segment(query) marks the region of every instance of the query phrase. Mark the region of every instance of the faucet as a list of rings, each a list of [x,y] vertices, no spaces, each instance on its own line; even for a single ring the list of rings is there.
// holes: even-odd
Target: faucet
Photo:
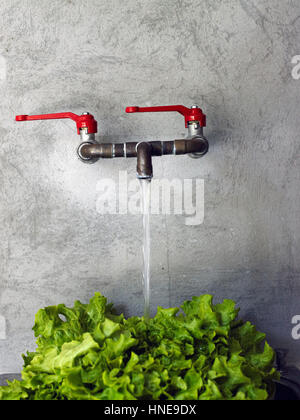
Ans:
[[[177,106],[167,106],[140,108],[141,107],[130,107],[126,108],[126,113],[163,112],[177,112],[184,116],[185,120],[185,125],[188,130],[188,135],[186,139],[170,141],[130,142],[121,144],[117,143],[97,143],[95,136],[98,129],[97,121],[88,111],[80,116],[72,113],[62,113],[38,115],[20,115],[16,117],[16,121],[20,122],[41,120],[64,119],[70,119],[77,123],[77,133],[80,135],[81,143],[78,148],[77,153],[81,161],[88,163],[94,163],[102,158],[106,159],[119,158],[137,158],[137,177],[140,179],[151,179],[153,175],[152,156],[175,155],[181,155],[188,154],[195,159],[203,156],[209,151],[209,144],[203,133],[203,129],[206,125],[206,117],[198,106],[194,106],[189,108],[179,105]]]

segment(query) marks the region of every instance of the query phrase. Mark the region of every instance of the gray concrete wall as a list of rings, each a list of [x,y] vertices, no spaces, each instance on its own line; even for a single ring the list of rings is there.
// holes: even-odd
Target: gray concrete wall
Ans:
[[[205,223],[199,226],[186,226],[182,216],[153,216],[152,221],[153,249],[152,262],[153,311],[156,305],[177,305],[187,298],[204,293],[213,293],[217,299],[234,298],[242,309],[242,316],[254,322],[267,333],[272,345],[290,349],[290,361],[299,365],[299,342],[292,339],[292,317],[300,313],[299,170],[299,104],[300,82],[292,78],[292,57],[300,53],[300,27],[299,2],[295,0],[102,0],[0,0],[0,92],[1,96],[0,187],[0,316],[6,320],[6,339],[0,340],[0,373],[19,371],[22,363],[20,353],[33,348],[32,326],[35,312],[46,305],[61,303],[71,304],[77,299],[87,301],[98,289],[128,315],[142,313],[141,266],[141,216],[99,215],[96,211],[98,180],[105,178],[118,179],[119,170],[128,170],[130,180],[135,178],[135,161],[103,161],[93,166],[84,165],[75,158],[78,139],[73,121],[65,121],[18,124],[14,122],[14,115],[69,111],[79,113],[90,110],[98,120],[101,140],[130,141],[157,139],[166,140],[186,135],[182,120],[178,115],[125,115],[124,108],[129,105],[164,105],[180,103],[190,106],[196,103],[202,106],[208,117],[207,135],[211,142],[211,153],[201,161],[186,157],[155,159],[155,176],[163,178],[199,178],[205,180]]]

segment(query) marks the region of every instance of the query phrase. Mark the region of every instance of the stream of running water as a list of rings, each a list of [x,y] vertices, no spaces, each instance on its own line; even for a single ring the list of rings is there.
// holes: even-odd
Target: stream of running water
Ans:
[[[141,187],[141,192],[143,219],[143,279],[144,301],[144,317],[148,320],[150,317],[150,291],[151,275],[150,271],[151,251],[151,243],[150,224],[151,202],[151,179],[140,179]]]

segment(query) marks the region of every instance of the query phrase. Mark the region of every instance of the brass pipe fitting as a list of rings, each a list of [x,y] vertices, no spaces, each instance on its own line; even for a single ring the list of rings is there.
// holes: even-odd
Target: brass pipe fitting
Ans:
[[[151,144],[145,142],[141,142],[136,146],[137,156],[137,175],[138,179],[152,179],[153,177],[152,155],[152,148]]]
[[[138,158],[137,168],[138,178],[152,178],[153,174],[152,161],[152,156],[175,155],[196,154],[199,156],[204,156],[209,151],[209,142],[203,137],[198,137],[191,139],[185,139],[161,142],[160,141],[144,142],[136,143],[138,142],[120,143],[116,144],[112,143],[100,144],[86,142],[80,145],[77,153],[82,161],[93,163],[99,159],[126,158]]]

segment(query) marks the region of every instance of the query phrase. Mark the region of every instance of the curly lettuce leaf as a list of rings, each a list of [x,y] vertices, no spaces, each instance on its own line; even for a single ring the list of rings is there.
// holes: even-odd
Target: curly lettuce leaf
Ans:
[[[275,353],[265,341],[265,335],[257,331],[253,325],[237,319],[239,311],[231,299],[215,306],[211,295],[196,297],[184,303],[181,308],[158,309],[156,316],[149,320],[137,317],[126,319],[115,314],[113,308],[101,294],[97,293],[86,305],[77,301],[72,309],[62,305],[45,308],[37,313],[34,329],[37,340],[36,352],[25,355],[21,382],[15,381],[0,389],[0,400],[186,400],[267,400],[272,393],[274,381],[280,377],[273,366]]]

